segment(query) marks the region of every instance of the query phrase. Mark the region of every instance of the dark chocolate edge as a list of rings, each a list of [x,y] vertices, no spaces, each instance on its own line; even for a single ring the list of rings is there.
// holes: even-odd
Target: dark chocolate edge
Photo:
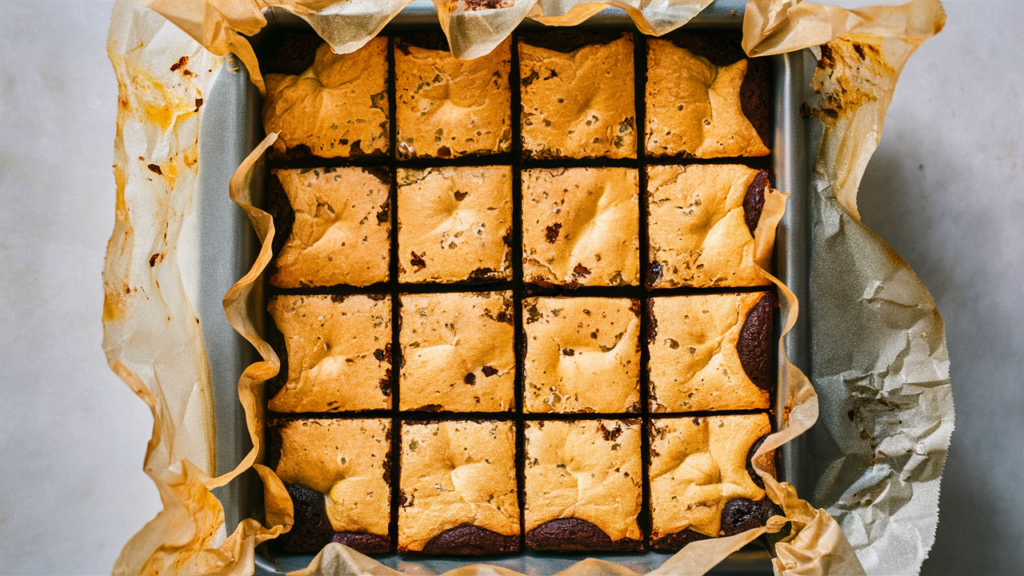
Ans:
[[[774,291],[767,291],[749,311],[740,332],[736,347],[740,362],[748,378],[759,388],[771,392],[773,380],[771,376],[771,343],[773,332],[775,311],[777,300]]]
[[[625,538],[614,541],[602,530],[591,522],[575,518],[559,518],[540,525],[526,533],[526,547],[533,550],[571,552],[614,551],[639,551],[643,549],[644,541]]]
[[[622,38],[628,38],[632,41],[632,33],[627,30],[604,30],[561,29],[557,30],[547,30],[523,33],[519,35],[519,43],[550,50],[565,54],[571,53],[588,46],[606,45]]]
[[[269,55],[263,58],[259,58],[261,72],[264,76],[271,74],[300,75],[314,64],[316,51],[325,42],[315,31],[291,31],[285,33]]]
[[[763,211],[765,200],[765,195],[769,186],[769,174],[767,170],[759,170],[748,187],[744,197],[743,204],[745,222],[753,238]]]
[[[470,524],[464,523],[452,528],[447,529],[430,539],[421,551],[415,551],[399,548],[399,552],[406,556],[433,555],[457,555],[461,556],[474,555],[506,554],[520,552],[520,538],[518,534],[509,536],[503,535],[493,531]]]

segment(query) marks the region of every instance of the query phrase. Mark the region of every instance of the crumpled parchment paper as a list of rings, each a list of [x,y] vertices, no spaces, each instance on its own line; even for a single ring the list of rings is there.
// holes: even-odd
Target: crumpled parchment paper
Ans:
[[[835,457],[825,461],[812,499],[829,507],[817,509],[798,497],[792,487],[763,474],[770,497],[785,510],[764,527],[733,536],[690,544],[653,574],[701,574],[761,534],[791,528],[773,547],[776,573],[916,573],[934,540],[939,480],[954,419],[943,326],[930,296],[907,265],[857,219],[855,191],[877,141],[901,66],[920,43],[941,29],[945,17],[937,0],[919,0],[905,6],[848,10],[789,1],[751,1],[744,22],[744,47],[752,57],[820,46],[813,88],[820,98],[811,107],[821,138],[812,185],[812,324],[814,339],[812,374],[821,392],[822,425],[812,429],[812,440]],[[262,311],[252,292],[271,257],[273,219],[250,202],[250,183],[273,133],[249,156],[232,178],[229,194],[246,210],[263,244],[256,264],[223,298],[229,322],[257,348],[264,360],[247,367],[237,386],[254,448],[235,470],[214,478],[213,419],[209,372],[198,325],[177,265],[179,231],[188,224],[195,183],[201,100],[227,53],[238,55],[261,92],[264,86],[251,48],[245,38],[266,25],[263,8],[281,7],[307,20],[338,51],[352,52],[375,35],[409,0],[323,0],[302,3],[284,0],[149,0],[151,10],[123,1],[116,5],[108,45],[121,90],[114,166],[118,197],[116,222],[105,263],[104,345],[111,367],[152,408],[155,424],[144,466],[160,490],[165,509],[126,545],[114,569],[118,573],[252,573],[255,546],[291,528],[293,507],[279,478],[261,464],[262,386],[281,366],[274,352],[257,334],[252,321]],[[486,53],[528,16],[549,25],[573,25],[612,5],[626,9],[644,34],[662,34],[682,25],[710,3],[706,0],[645,1],[521,0],[503,8],[478,10],[464,0],[434,0],[455,55],[466,59]],[[211,492],[252,466],[265,482],[266,527],[248,518],[225,540],[223,509]],[[767,438],[757,456],[809,430],[819,417],[819,398],[807,377],[786,361],[778,388],[791,397],[788,425]],[[327,546],[302,573],[395,574],[392,570],[337,543]],[[629,569],[592,558],[572,566],[565,574],[633,574]],[[793,326],[799,306],[791,292],[777,281],[786,331]],[[494,566],[466,565],[450,574],[512,573]]]

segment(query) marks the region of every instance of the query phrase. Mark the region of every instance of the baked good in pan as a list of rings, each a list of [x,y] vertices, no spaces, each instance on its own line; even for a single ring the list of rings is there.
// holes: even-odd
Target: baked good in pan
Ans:
[[[696,287],[736,287],[770,285],[772,281],[757,271],[758,266],[768,271],[775,233],[774,222],[766,224],[761,233],[767,243],[767,249],[757,250],[755,237],[767,193],[770,189],[767,172],[740,165],[659,165],[648,167],[647,201],[648,219],[649,262],[648,286],[652,288]]]
[[[286,351],[287,376],[283,385],[269,401],[269,410],[286,413],[355,411],[391,408],[391,303],[388,295],[314,296],[277,295],[271,298],[268,309],[284,340]]]
[[[564,413],[582,412],[613,413],[638,412],[640,408],[640,301],[625,298],[573,297],[534,297],[523,299],[524,357],[524,411],[535,413],[553,412]]]
[[[400,507],[398,511],[398,551],[405,553],[472,555],[518,552],[520,530],[515,461],[515,425],[511,422],[483,421],[441,421],[433,422],[403,423],[401,431]]]
[[[487,55],[473,60],[460,60],[453,57],[443,34],[413,34],[396,39],[395,48],[397,155],[400,159],[421,157],[446,158],[508,152],[511,147],[511,92],[509,84],[511,61],[511,39],[506,39]]]
[[[448,283],[471,281],[511,280],[512,274],[512,175],[510,166],[430,167],[422,170],[398,168],[397,177],[399,283],[433,282]]]
[[[283,223],[278,233],[288,236],[274,262],[276,269],[270,280],[272,285],[283,288],[320,287],[343,284],[357,286],[366,286],[387,281],[389,276],[391,222],[390,217],[389,178],[386,171],[355,167],[346,168],[276,169],[271,171],[270,194],[284,194],[291,208],[284,211],[292,218],[280,217],[275,220]]]
[[[765,414],[735,415],[652,419],[650,427],[650,510],[652,523],[651,544],[654,549],[677,550],[694,541],[721,536],[730,536],[764,524],[774,513],[773,503],[766,497],[763,481],[754,471],[751,459],[763,440],[771,431],[769,417]],[[759,461],[774,475],[774,453],[769,453]]]
[[[560,31],[524,37],[519,40],[519,70],[521,86],[521,132],[523,155],[527,158],[636,158],[636,131],[634,95],[633,39],[630,33],[609,34]]]
[[[387,37],[375,38],[351,54],[334,54],[330,46],[312,34],[287,34],[283,45],[264,68],[267,93],[263,103],[262,115],[265,132],[281,132],[270,153],[271,159],[340,158],[370,155],[386,155],[389,149],[389,126]]]
[[[773,292],[751,292],[732,294],[717,294],[656,297],[651,300],[648,341],[649,399],[651,413],[762,409],[768,409],[773,382],[770,372],[771,346],[776,299]]]
[[[738,35],[679,31],[661,38],[650,38],[647,43],[646,118],[646,153],[650,156],[681,156],[701,158],[713,158],[768,155],[771,151],[767,148],[771,73],[769,63],[764,59],[747,59],[740,45]]]
[[[479,293],[407,294],[401,296],[401,317],[400,340],[402,353],[400,409],[454,412],[502,412],[514,409],[515,354],[514,349],[514,314],[512,292],[487,292]]]
[[[525,282],[545,285],[582,286],[622,286],[639,284],[639,235],[638,174],[634,168],[562,168],[524,170],[522,174],[523,274]]]
[[[637,521],[642,502],[641,434],[639,420],[581,420],[577,421],[530,421],[525,424],[525,509],[524,524],[526,547],[537,550],[584,551],[641,550],[643,545],[643,535]]]
[[[365,553],[387,553],[390,548],[390,447],[391,419],[307,419],[291,420],[279,419],[268,423],[268,463],[285,485],[294,505],[295,525],[274,542],[285,551],[314,553],[330,542],[338,542]]]

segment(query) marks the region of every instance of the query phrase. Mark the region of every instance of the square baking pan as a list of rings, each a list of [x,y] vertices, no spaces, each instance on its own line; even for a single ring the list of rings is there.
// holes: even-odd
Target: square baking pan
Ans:
[[[224,316],[220,300],[235,281],[247,272],[260,248],[246,214],[227,197],[227,182],[239,164],[264,137],[261,119],[261,96],[249,80],[245,67],[232,58],[214,81],[204,107],[196,198],[200,252],[199,297],[195,307],[200,318],[213,383],[217,427],[216,442],[217,474],[233,469],[251,449],[243,412],[237,398],[237,381],[245,367],[259,359],[254,349],[230,327]],[[806,141],[800,109],[804,93],[804,51],[772,57],[772,152],[767,161],[776,189],[791,194],[776,236],[773,271],[802,302],[802,315],[784,341],[790,361],[806,372],[809,364],[809,340],[807,316],[809,256],[807,250],[809,238]],[[528,551],[509,556],[471,557],[417,557],[409,560],[396,554],[374,557],[386,565],[401,571],[415,565],[419,570],[440,573],[466,564],[484,562],[528,574],[554,574],[589,556],[613,561],[642,574],[657,568],[673,554],[651,551],[632,553],[540,553]],[[251,469],[227,486],[214,491],[224,505],[228,532],[244,517],[263,518],[262,483]],[[801,494],[811,489],[815,480],[801,461],[810,462],[800,437],[779,449],[778,478],[794,485]],[[717,1],[686,25],[684,29],[741,30],[745,3],[741,0]],[[381,32],[382,36],[411,31],[441,31],[432,2],[414,0]],[[737,552],[716,568],[715,573],[771,573],[770,555],[756,542]],[[256,555],[256,573],[282,573],[306,567],[313,555],[288,553],[271,559],[261,547]],[[304,21],[281,10],[268,12],[269,25],[251,40],[259,53],[261,43],[288,30],[309,29]],[[626,11],[608,8],[577,27],[637,31]],[[779,381],[772,410],[773,426],[778,430],[789,394]],[[253,296],[252,309],[266,309],[266,294],[258,287]],[[518,31],[551,29],[528,20],[521,24]],[[266,338],[268,318],[264,315],[257,327]],[[781,320],[775,326],[776,338],[781,332]],[[266,198],[256,198],[266,206]]]

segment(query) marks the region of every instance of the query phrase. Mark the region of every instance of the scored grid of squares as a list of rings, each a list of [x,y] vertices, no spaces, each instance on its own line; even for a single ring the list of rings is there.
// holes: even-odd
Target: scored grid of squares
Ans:
[[[512,151],[485,156],[405,158],[395,150],[400,145],[396,115],[397,95],[395,53],[396,40],[389,41],[388,103],[390,112],[388,157],[358,157],[325,161],[321,159],[291,160],[276,163],[277,167],[346,166],[374,166],[388,169],[390,233],[389,238],[389,279],[385,282],[371,282],[359,289],[340,286],[271,289],[276,293],[288,295],[329,294],[340,298],[350,294],[387,293],[391,302],[393,337],[388,353],[393,365],[390,376],[391,408],[388,412],[394,425],[393,439],[398,439],[401,421],[425,419],[438,420],[476,419],[515,421],[520,500],[523,496],[524,421],[640,417],[645,426],[650,422],[650,402],[646,370],[638,370],[639,415],[633,408],[568,415],[564,413],[544,414],[525,411],[524,354],[515,361],[514,411],[474,415],[470,413],[445,414],[403,409],[401,368],[406,358],[399,326],[403,326],[404,298],[425,298],[434,293],[449,296],[468,291],[506,291],[512,293],[513,334],[520,352],[528,331],[523,318],[525,301],[550,297],[624,299],[647,304],[654,294],[677,295],[725,292],[721,289],[706,290],[683,288],[653,292],[645,287],[651,272],[647,265],[637,266],[635,275],[617,270],[597,286],[587,286],[586,276],[574,271],[530,285],[524,283],[523,241],[525,234],[523,180],[518,176],[526,171],[565,168],[583,170],[613,168],[633,175],[637,192],[643,206],[635,211],[637,264],[648,262],[648,242],[640,234],[648,229],[646,199],[647,165],[679,163],[678,159],[647,159],[645,152],[645,39],[636,34],[627,36],[636,44],[633,59],[635,74],[635,158],[586,158],[545,158],[543,154],[526,155],[522,151],[523,137],[518,115],[513,113],[511,129]],[[502,261],[511,265],[511,280],[506,267],[497,274],[471,276],[466,283],[453,279],[466,272],[465,265],[450,277],[431,278],[440,284],[405,283],[403,279],[410,276],[404,268],[404,253],[400,226],[403,194],[399,188],[404,172],[437,173],[446,169],[508,166],[511,170],[511,257]],[[652,326],[649,314],[638,314],[638,365],[646,367],[649,356],[646,336]],[[402,502],[397,472],[392,473],[392,536],[397,535],[396,507]],[[647,474],[644,473],[640,524],[649,535]],[[520,110],[522,95],[520,82],[511,82],[510,106],[513,112]],[[510,61],[513,78],[521,68],[519,50],[511,49]],[[424,255],[410,249],[408,268],[414,270]],[[649,453],[647,434],[641,434],[642,454]],[[558,286],[558,280],[583,286],[574,290]],[[400,462],[401,453],[396,441],[391,461]],[[764,161],[746,160],[747,165],[765,166]],[[710,162],[691,159],[684,162],[702,164]],[[519,37],[512,38],[512,47],[519,46]],[[410,407],[437,409],[427,404]],[[731,288],[728,292],[743,292],[748,290]],[[376,413],[362,412],[359,417],[371,416]],[[346,417],[332,412],[330,417]]]

